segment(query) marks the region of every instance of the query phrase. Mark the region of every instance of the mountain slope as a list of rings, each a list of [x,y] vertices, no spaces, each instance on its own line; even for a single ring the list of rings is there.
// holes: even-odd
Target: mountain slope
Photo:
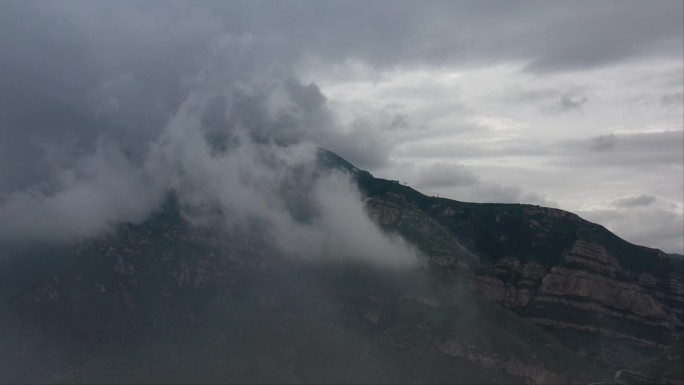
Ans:
[[[425,196],[408,187],[392,181],[381,180],[364,173],[358,173],[359,184],[366,193],[371,211],[384,226],[397,229],[409,238],[424,239],[425,235],[406,229],[421,226],[431,235],[441,234],[441,243],[453,245],[456,250],[430,250],[430,246],[425,247],[432,263],[450,270],[465,270],[469,274],[472,286],[488,299],[499,302],[531,322],[547,329],[574,351],[602,366],[617,368],[662,350],[676,338],[683,329],[684,315],[683,261],[657,250],[631,244],[614,235],[603,227],[584,220],[574,214],[560,210],[530,205],[510,204],[476,204]]]
[[[253,230],[222,231],[192,226],[184,220],[172,195],[165,206],[141,225],[122,224],[114,234],[74,245],[7,249],[0,257],[0,382],[429,382],[587,382],[612,378],[611,371],[658,354],[682,328],[682,262],[650,249],[628,244],[603,228],[564,211],[525,205],[473,204],[429,197],[399,183],[376,178],[329,152],[320,151],[321,169],[341,169],[351,174],[362,192],[369,215],[386,231],[400,233],[422,251],[427,263],[415,269],[390,271],[356,262],[311,263],[286,257]]]

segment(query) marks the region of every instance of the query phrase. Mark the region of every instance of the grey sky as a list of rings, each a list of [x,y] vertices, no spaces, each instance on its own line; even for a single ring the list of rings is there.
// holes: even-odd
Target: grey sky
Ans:
[[[0,1],[0,156],[0,215],[30,222],[38,199],[55,216],[88,196],[94,217],[74,218],[76,234],[121,220],[135,220],[154,204],[167,184],[149,180],[144,167],[163,167],[169,172],[167,163],[152,163],[150,154],[170,133],[169,124],[187,115],[215,148],[230,146],[237,133],[247,131],[254,141],[275,139],[280,144],[308,142],[327,147],[378,176],[406,181],[426,193],[473,201],[515,201],[558,206],[602,223],[628,240],[674,252],[684,252],[684,143],[682,122],[684,6],[681,1],[520,2],[388,1],[352,2],[171,1],[75,2]],[[112,184],[142,196],[141,208],[118,198]],[[198,111],[178,112],[190,104]],[[55,226],[45,218],[44,227]]]

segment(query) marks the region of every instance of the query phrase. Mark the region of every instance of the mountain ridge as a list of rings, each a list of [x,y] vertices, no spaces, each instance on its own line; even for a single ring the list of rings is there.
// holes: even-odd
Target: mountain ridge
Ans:
[[[456,373],[435,363],[444,361],[461,368],[464,382],[502,381],[579,382],[610,379],[613,372],[661,353],[682,330],[684,292],[680,274],[681,262],[659,251],[629,244],[603,228],[566,211],[521,204],[477,204],[430,197],[397,182],[376,178],[331,152],[319,150],[321,168],[345,169],[359,187],[368,214],[385,232],[400,234],[420,250],[428,264],[415,270],[392,274],[358,263],[333,263],[332,268],[284,258],[252,232],[219,232],[191,226],[181,216],[177,200],[172,199],[142,224],[121,224],[115,233],[70,247],[27,251],[23,256],[0,259],[3,304],[0,319],[5,334],[0,350],[24,352],[5,363],[3,381],[44,382],[46,377],[68,382],[135,381],[159,378],[158,364],[189,382],[173,367],[180,365],[181,338],[190,340],[196,354],[225,355],[223,366],[208,369],[204,362],[195,362],[190,371],[211,382],[240,381],[323,381],[334,377],[343,382],[373,379],[378,382],[426,381],[427,373],[414,366],[421,375],[405,372],[407,357],[424,357],[423,367],[437,370],[436,382],[452,382]],[[241,362],[228,347],[208,341],[214,340],[257,344],[263,352],[250,351],[244,359],[271,369],[276,377],[260,377],[256,371],[240,372],[230,362]],[[335,366],[319,370],[313,356],[328,354],[348,363],[356,362],[346,354],[361,347],[370,365],[343,375]],[[71,351],[62,358],[44,358],[42,370],[32,370],[30,364],[42,355],[46,342],[37,337],[12,335],[17,324]],[[275,328],[282,321],[282,332],[276,343],[251,324],[265,316],[279,321],[262,327]],[[241,342],[241,337],[218,326],[225,322],[256,337]],[[333,337],[326,323],[355,343],[356,349]],[[108,346],[103,353],[79,355],[98,346]],[[297,324],[309,325],[314,334],[308,336]],[[132,350],[143,362],[126,360]],[[100,369],[105,362],[114,362],[111,369]]]

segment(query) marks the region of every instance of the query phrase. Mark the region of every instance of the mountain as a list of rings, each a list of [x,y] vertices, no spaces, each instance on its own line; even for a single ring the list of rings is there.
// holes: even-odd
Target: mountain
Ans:
[[[684,340],[680,337],[673,345],[667,348],[664,352],[657,356],[648,360],[630,366],[617,372],[615,376],[615,382],[621,384],[654,383],[681,383],[684,376],[684,365],[681,364],[684,360]]]
[[[0,261],[0,382],[236,382],[529,383],[661,380],[681,383],[681,373],[667,366],[684,328],[684,261],[661,252],[626,242],[599,225],[562,210],[519,204],[477,204],[426,196],[398,182],[376,178],[333,153],[321,149],[318,160],[322,170],[342,170],[351,175],[363,197],[368,214],[388,235],[399,234],[420,251],[422,262],[412,269],[391,269],[355,261],[333,260],[322,263],[289,257],[264,241],[259,228],[235,228],[229,231],[191,225],[182,217],[178,200],[171,194],[164,205],[142,224],[120,224],[115,233],[74,244],[4,245]]]

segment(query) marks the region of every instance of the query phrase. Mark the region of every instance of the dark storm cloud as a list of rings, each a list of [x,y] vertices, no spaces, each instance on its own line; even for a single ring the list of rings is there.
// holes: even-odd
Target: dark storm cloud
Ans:
[[[256,62],[287,68],[306,55],[330,64],[354,57],[377,66],[459,64],[518,60],[533,63],[532,68],[546,71],[607,64],[636,55],[676,57],[682,47],[681,2],[659,2],[657,6],[640,2],[623,2],[619,8],[605,2],[589,6],[551,2],[525,3],[436,2],[310,2],[286,3],[260,2],[143,2],[89,3],[62,1],[49,3],[6,1],[0,7],[0,46],[4,55],[0,65],[0,97],[3,107],[0,119],[2,179],[0,192],[16,186],[25,187],[48,174],[43,157],[43,145],[73,146],[73,151],[93,147],[96,138],[105,134],[125,143],[128,156],[142,159],[146,144],[156,136],[170,112],[174,111],[187,93],[187,80],[203,59],[210,43],[222,34],[243,35],[270,41],[258,54],[251,53],[253,63],[244,62],[247,71]],[[564,97],[559,105],[566,109],[580,106],[582,98]],[[368,159],[367,165],[382,165],[383,159]],[[62,162],[70,162],[68,151],[61,156]],[[368,151],[349,149],[351,154]]]
[[[306,258],[354,258],[387,266],[406,266],[415,262],[416,252],[401,239],[383,234],[366,214],[360,197],[347,174],[325,173],[317,168],[315,138],[336,138],[330,130],[333,123],[325,97],[314,83],[303,83],[293,76],[291,57],[301,55],[279,37],[230,32],[226,25],[228,18],[215,17],[210,10],[218,4],[195,7],[188,3],[3,3],[1,15],[12,23],[1,23],[3,59],[0,75],[2,100],[8,102],[0,107],[3,162],[0,204],[0,237],[5,241],[70,241],[92,237],[112,230],[118,222],[140,222],[163,201],[169,191],[176,192],[184,215],[192,224],[218,226],[229,230],[249,224],[260,223],[262,236],[285,253]],[[39,24],[33,29],[25,26],[31,21]],[[303,212],[312,214],[302,220]]]
[[[680,16],[684,13],[684,4],[679,1],[662,2],[658,6],[636,1],[629,1],[618,4],[610,2],[594,3],[590,6],[582,2],[576,2],[569,8],[575,8],[572,12],[567,9],[557,12],[549,12],[546,16],[549,23],[546,36],[542,33],[536,39],[530,36],[537,48],[543,47],[543,54],[531,62],[529,69],[535,71],[578,70],[603,65],[644,55],[663,55],[676,60],[681,58],[683,29]]]
[[[60,165],[69,165],[80,151],[92,151],[98,138],[105,136],[123,143],[127,154],[139,159],[144,156],[146,144],[159,133],[164,122],[185,97],[184,78],[195,70],[210,39],[220,31],[219,22],[203,10],[190,11],[181,18],[170,10],[128,6],[111,3],[50,2],[46,3],[6,1],[0,5],[0,48],[2,55],[0,62],[0,143],[0,192],[17,187],[25,187],[48,176],[51,171],[44,160],[44,148],[61,148]]]
[[[302,7],[299,17],[311,10],[315,15],[312,24],[305,23],[296,32],[301,32],[311,25],[319,32],[311,43],[317,52],[334,57],[333,48],[341,55],[350,54],[378,65],[388,65],[396,63],[468,64],[505,60],[529,62],[528,70],[539,72],[585,69],[613,63],[642,55],[655,55],[678,59],[682,52],[682,3],[678,1],[661,2],[657,4],[634,1],[621,2],[619,6],[608,2],[593,3],[529,2],[454,2],[450,1],[418,2],[397,1],[385,2],[376,1],[361,3],[322,3],[314,8]],[[335,30],[345,30],[346,34],[339,34]]]
[[[418,3],[410,1],[336,2],[301,1],[296,3],[278,3],[258,1],[235,2],[149,2],[137,7],[151,13],[160,13],[197,27],[203,18],[223,26],[224,31],[235,34],[249,33],[259,37],[276,37],[286,49],[281,54],[295,56],[305,52],[333,62],[350,58],[365,60],[375,65],[464,63],[497,60],[520,60],[530,62],[532,68],[545,71],[594,67],[641,55],[655,55],[673,58],[681,57],[682,27],[681,23],[682,5],[680,1],[661,1],[657,5],[628,0],[617,6],[611,3],[569,4],[558,2],[528,2],[524,3],[435,1]],[[179,16],[202,12],[195,23]]]

